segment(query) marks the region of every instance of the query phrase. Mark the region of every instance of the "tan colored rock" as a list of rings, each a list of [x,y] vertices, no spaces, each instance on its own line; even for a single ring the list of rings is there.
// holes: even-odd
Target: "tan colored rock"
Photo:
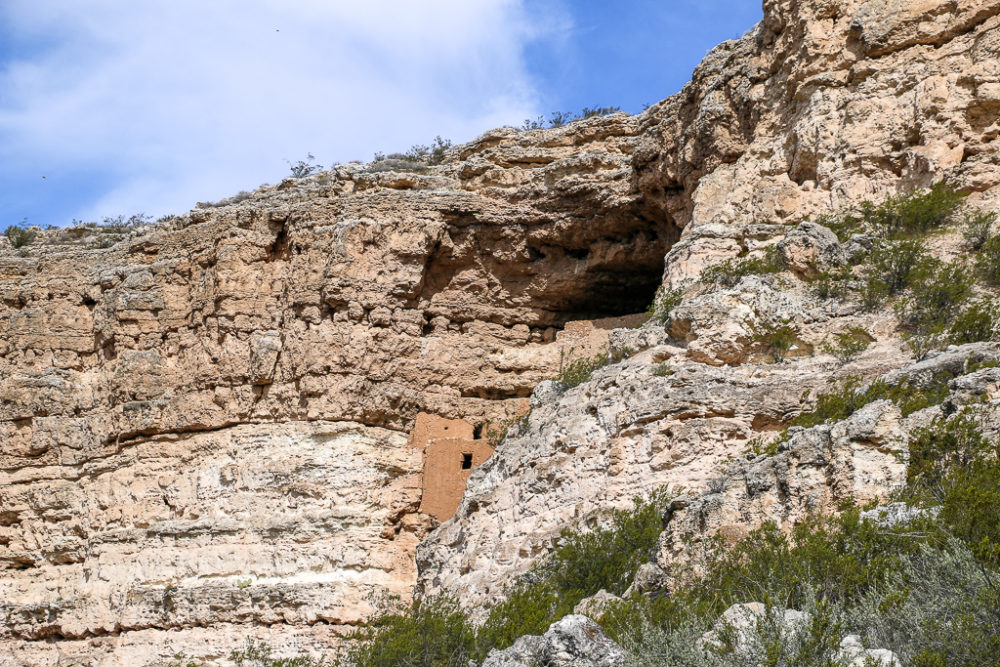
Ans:
[[[444,164],[416,171],[392,163],[353,164],[211,204],[155,226],[136,226],[102,251],[99,229],[44,233],[22,256],[0,238],[0,614],[0,664],[153,664],[178,651],[214,662],[252,630],[273,643],[317,652],[368,615],[364,592],[407,594],[417,577],[412,555],[431,518],[419,512],[423,463],[405,442],[420,412],[477,426],[522,416],[534,390],[533,413],[472,476],[457,515],[421,547],[421,590],[461,592],[468,605],[495,599],[505,582],[536,560],[563,526],[590,519],[664,484],[700,491],[749,438],[782,426],[832,378],[848,371],[873,377],[908,361],[887,316],[818,301],[792,271],[715,290],[698,283],[705,269],[723,260],[762,253],[811,216],[944,179],[970,192],[974,204],[995,208],[1000,200],[1000,4],[995,0],[767,0],[761,25],[710,52],[684,90],[635,117],[617,113],[538,132],[499,128],[449,152]],[[846,370],[824,356],[760,365],[752,340],[756,328],[788,319],[798,328],[803,350],[844,326],[862,324],[876,334],[877,345]],[[890,476],[876,442],[894,443],[894,426],[881,418],[829,445],[851,462],[834,484],[811,479],[821,504],[842,493],[875,494]],[[593,353],[608,342],[641,353],[565,393],[548,383],[571,353]],[[685,301],[663,326],[609,332],[617,318],[643,312],[660,284],[684,291]],[[826,246],[797,243],[789,258],[803,273]]]

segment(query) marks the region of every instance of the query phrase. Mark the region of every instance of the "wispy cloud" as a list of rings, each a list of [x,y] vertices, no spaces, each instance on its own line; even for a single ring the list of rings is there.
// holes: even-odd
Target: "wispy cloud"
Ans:
[[[523,0],[365,0],[150,0],[136,3],[113,0],[5,0],[0,6],[0,20],[17,40],[17,49],[0,63],[0,176],[6,187],[19,188],[18,181],[47,173],[49,195],[79,198],[80,215],[92,217],[140,210],[155,214],[184,209],[198,200],[219,198],[281,176],[285,158],[293,161],[312,151],[320,162],[369,158],[374,151],[399,150],[439,135],[466,140],[484,129],[537,114],[538,100],[523,55],[525,45],[548,30],[539,14],[529,15]]]

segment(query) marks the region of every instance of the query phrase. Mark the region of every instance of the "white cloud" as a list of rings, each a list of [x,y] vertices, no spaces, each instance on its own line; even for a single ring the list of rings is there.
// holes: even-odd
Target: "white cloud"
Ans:
[[[28,58],[8,62],[0,74],[0,156],[9,168],[19,161],[68,171],[109,173],[114,185],[80,214],[92,217],[141,210],[153,213],[184,210],[198,200],[217,199],[285,174],[284,159],[295,161],[312,151],[320,162],[367,159],[376,151],[401,150],[439,135],[465,141],[488,128],[535,115],[538,104],[522,54],[525,43],[547,30],[527,13],[523,0],[115,0],[4,0],[0,19],[25,42],[41,45]]]

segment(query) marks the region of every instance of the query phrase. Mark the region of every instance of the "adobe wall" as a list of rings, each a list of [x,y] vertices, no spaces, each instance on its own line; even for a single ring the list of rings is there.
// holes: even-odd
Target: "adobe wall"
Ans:
[[[442,523],[453,516],[460,502],[468,478],[472,471],[492,455],[493,449],[485,439],[475,439],[473,425],[463,420],[452,420],[422,413],[417,418],[410,436],[410,444],[423,451],[423,474],[422,478],[420,512],[434,517]]]

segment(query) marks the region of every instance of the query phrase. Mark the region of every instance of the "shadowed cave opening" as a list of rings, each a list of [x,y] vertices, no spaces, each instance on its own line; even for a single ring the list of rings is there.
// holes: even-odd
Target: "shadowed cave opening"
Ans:
[[[667,222],[654,223],[640,217],[633,217],[624,223],[619,222],[595,238],[590,233],[578,238],[561,239],[562,243],[532,246],[534,278],[531,285],[538,291],[531,296],[533,305],[548,314],[540,317],[550,320],[547,324],[560,326],[569,321],[613,318],[645,312],[651,303],[662,281],[665,256],[679,235],[673,225]]]
[[[570,321],[617,318],[646,312],[661,284],[666,254],[680,236],[680,230],[670,214],[639,199],[617,210],[599,210],[593,215],[573,215],[540,221],[532,218],[500,224],[482,223],[469,214],[453,219],[425,265],[424,276],[418,298],[428,319],[441,315],[454,322],[477,320],[511,326],[523,323],[536,328],[562,328]],[[578,201],[574,213],[585,208]]]

